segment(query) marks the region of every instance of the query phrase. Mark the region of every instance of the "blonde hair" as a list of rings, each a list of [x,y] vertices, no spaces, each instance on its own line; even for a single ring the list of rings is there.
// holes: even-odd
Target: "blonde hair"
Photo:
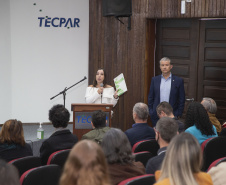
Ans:
[[[171,141],[167,149],[166,155],[163,161],[161,169],[161,174],[159,179],[158,182],[166,178],[169,178],[170,182],[171,185],[182,185],[180,184],[187,185],[199,185],[194,177],[194,173],[196,173],[200,172],[200,170],[202,162],[202,156],[200,146],[198,142],[195,137],[188,133],[181,133],[181,134],[174,137]]]
[[[108,174],[107,163],[103,152],[101,147],[96,143],[90,140],[83,140],[79,142],[72,148],[72,149],[66,162],[64,168],[60,181],[60,185],[91,185],[89,184],[96,185],[110,185],[109,175]]]

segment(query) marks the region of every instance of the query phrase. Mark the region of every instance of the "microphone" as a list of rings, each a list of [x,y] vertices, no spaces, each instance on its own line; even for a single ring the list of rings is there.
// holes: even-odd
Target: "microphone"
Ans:
[[[101,94],[101,105],[102,103],[102,92]],[[103,87],[103,83],[102,84],[101,82],[100,87]]]

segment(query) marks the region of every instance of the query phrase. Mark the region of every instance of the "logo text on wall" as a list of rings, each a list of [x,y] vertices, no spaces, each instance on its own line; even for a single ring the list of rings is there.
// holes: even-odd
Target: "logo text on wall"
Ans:
[[[78,27],[79,29],[80,25],[79,27],[80,19],[78,18],[66,18],[60,17],[62,18],[56,17],[52,18],[47,16],[48,17],[38,17],[39,21],[39,27],[61,27],[74,28]]]

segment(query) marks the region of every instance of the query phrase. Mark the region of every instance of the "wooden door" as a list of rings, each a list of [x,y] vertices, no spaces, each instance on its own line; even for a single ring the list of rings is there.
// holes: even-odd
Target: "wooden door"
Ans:
[[[204,97],[209,97],[213,98],[216,102],[218,107],[217,116],[220,121],[226,120],[226,20],[200,20],[200,33],[199,50],[198,69],[199,67],[197,88],[198,102]]]
[[[165,56],[171,58],[173,66],[172,73],[183,78],[184,82],[186,97],[187,100],[193,99],[200,102],[204,96],[212,98],[216,101],[218,107],[217,116],[221,123],[226,120],[226,47],[226,20],[215,20],[211,19],[207,20],[189,19],[165,19],[157,21],[156,46],[155,75],[161,74],[159,67],[159,60]],[[186,109],[189,101],[185,105],[185,111]]]
[[[157,24],[156,53],[156,58],[155,67],[156,75],[162,74],[159,67],[159,60],[163,57],[168,57],[171,59],[173,66],[172,73],[184,79],[185,94],[187,100],[192,99],[197,100],[197,67],[198,53],[199,27],[199,21],[194,19],[165,19],[163,20],[158,20]],[[185,105],[185,111],[188,104],[187,102]]]

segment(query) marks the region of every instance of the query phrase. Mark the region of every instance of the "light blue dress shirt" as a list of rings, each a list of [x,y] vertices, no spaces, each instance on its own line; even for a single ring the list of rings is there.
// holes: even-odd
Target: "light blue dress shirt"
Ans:
[[[170,72],[170,76],[166,79],[162,76],[164,75],[161,75],[160,92],[160,102],[167,101],[165,102],[169,102],[170,93],[171,89],[171,76],[172,76]]]

